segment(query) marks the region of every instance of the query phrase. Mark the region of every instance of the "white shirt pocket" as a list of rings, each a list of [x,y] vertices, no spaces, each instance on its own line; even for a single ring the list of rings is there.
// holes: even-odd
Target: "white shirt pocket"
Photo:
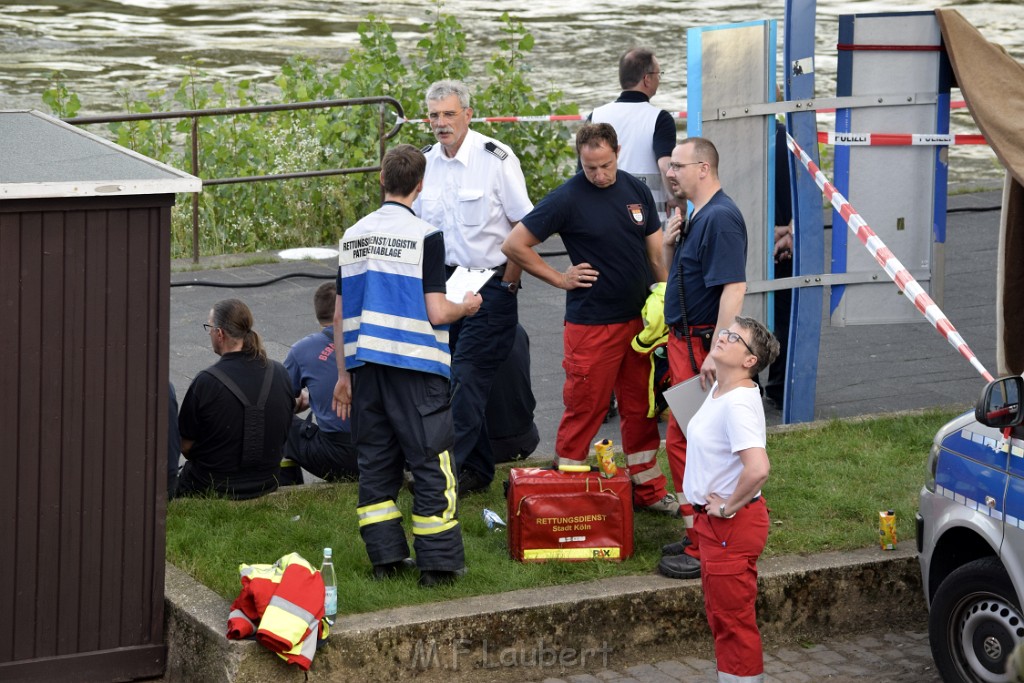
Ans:
[[[483,190],[473,189],[460,189],[458,193],[458,206],[459,222],[464,225],[469,226],[475,226],[483,224],[486,220],[487,216],[487,202],[484,196]]]
[[[437,227],[443,226],[444,212],[443,198],[440,192],[435,189],[426,189],[419,195],[420,211],[417,212],[422,219],[433,224]]]

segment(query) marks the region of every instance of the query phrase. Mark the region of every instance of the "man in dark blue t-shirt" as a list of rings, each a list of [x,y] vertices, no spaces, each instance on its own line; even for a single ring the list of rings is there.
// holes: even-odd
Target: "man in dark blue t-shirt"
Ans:
[[[547,196],[513,229],[502,249],[507,257],[541,280],[567,291],[564,336],[565,408],[556,439],[556,464],[576,465],[585,460],[608,407],[607,398],[614,387],[619,404],[623,448],[634,487],[634,504],[639,508],[676,516],[680,505],[667,489],[655,457],[661,441],[656,420],[647,417],[649,360],[631,351],[630,340],[644,327],[640,315],[651,285],[666,278],[660,257],[661,245],[660,228],[652,194],[645,184],[617,168],[618,142],[614,128],[607,123],[583,125],[577,133],[576,142],[583,170]],[[558,232],[573,263],[563,274],[547,264],[532,248]]]
[[[680,202],[689,200],[694,208],[687,223],[678,208],[666,223],[662,247],[663,262],[669,270],[664,309],[665,321],[670,328],[668,358],[673,384],[699,375],[702,386],[710,388],[716,377],[715,365],[709,354],[716,332],[726,331],[741,311],[746,289],[745,275],[747,235],[744,219],[738,207],[722,190],[718,175],[719,155],[713,143],[705,138],[691,136],[673,150],[668,173],[669,187]],[[684,500],[681,513],[687,530],[687,539],[665,546],[659,572],[673,578],[687,579],[700,577],[699,546],[693,528],[694,508]],[[686,462],[686,440],[680,425],[670,417],[666,438],[666,449],[674,484],[681,490]]]

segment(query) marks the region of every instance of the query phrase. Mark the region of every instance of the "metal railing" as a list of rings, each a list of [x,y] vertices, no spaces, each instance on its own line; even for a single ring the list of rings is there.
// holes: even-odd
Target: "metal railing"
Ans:
[[[391,139],[400,131],[405,118],[402,106],[396,99],[385,96],[317,101],[297,103],[181,111],[82,117],[63,119],[66,123],[77,125],[174,119],[190,119],[191,174],[200,178],[204,187],[208,186],[363,173],[380,172],[380,163],[386,151],[386,142]],[[200,177],[199,150],[199,120],[205,117],[268,113],[272,112],[372,105],[376,105],[378,110],[378,136],[379,156],[378,165],[252,176],[204,179]],[[192,193],[192,251],[194,264],[199,262],[199,193]],[[389,106],[397,113],[397,122],[387,131],[386,113]]]

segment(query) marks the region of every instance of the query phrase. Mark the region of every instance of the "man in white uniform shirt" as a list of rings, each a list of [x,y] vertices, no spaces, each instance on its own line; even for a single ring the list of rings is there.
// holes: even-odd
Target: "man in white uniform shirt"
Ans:
[[[487,433],[485,413],[493,378],[513,347],[518,319],[516,295],[520,285],[521,267],[507,261],[500,248],[514,225],[532,210],[519,160],[508,146],[469,129],[472,114],[468,88],[459,81],[444,80],[433,83],[425,93],[430,125],[438,143],[424,149],[427,160],[424,188],[413,207],[418,216],[444,231],[447,266],[495,270],[495,274],[480,291],[484,301],[479,313],[451,329],[453,399],[452,410],[455,433],[454,456],[459,474],[459,495],[487,489],[494,477],[494,459]]]

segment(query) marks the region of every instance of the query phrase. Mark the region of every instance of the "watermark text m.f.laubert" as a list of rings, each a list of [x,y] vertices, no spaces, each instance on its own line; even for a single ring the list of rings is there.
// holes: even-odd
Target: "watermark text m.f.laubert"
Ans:
[[[419,639],[412,644],[407,668],[423,671],[434,669],[456,670],[478,668],[489,669],[518,667],[537,668],[583,669],[589,666],[599,666],[603,669],[608,668],[608,657],[612,650],[606,640],[596,647],[570,647],[548,643],[542,637],[533,645],[518,645],[504,646],[489,640],[456,639],[448,643],[431,639]]]

